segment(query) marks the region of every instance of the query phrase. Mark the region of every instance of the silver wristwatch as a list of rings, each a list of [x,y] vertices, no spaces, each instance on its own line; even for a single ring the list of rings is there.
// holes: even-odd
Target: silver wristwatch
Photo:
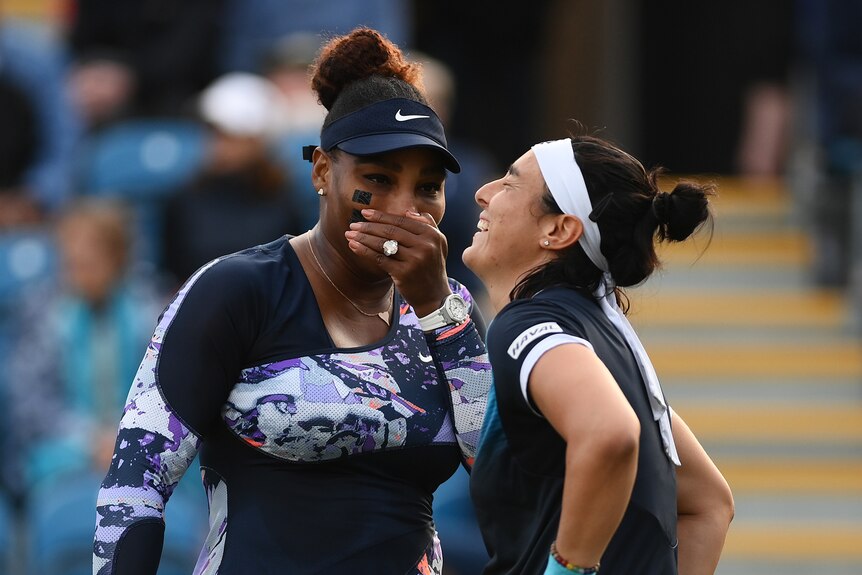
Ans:
[[[468,317],[469,307],[466,301],[458,294],[451,294],[444,299],[442,306],[430,314],[418,319],[421,329],[426,332],[450,325],[457,325],[465,322]]]

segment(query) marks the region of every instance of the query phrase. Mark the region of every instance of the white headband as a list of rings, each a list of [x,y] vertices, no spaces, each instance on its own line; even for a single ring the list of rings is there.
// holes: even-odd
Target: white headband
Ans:
[[[600,232],[596,223],[589,218],[592,207],[583,176],[574,156],[571,140],[569,138],[537,144],[532,148],[538,161],[541,172],[555,201],[564,213],[578,217],[582,222],[584,230],[579,242],[591,261],[603,272],[609,272],[608,262],[600,250],[601,240]]]
[[[582,223],[584,230],[579,242],[588,257],[604,274],[604,281],[594,294],[598,299],[604,314],[624,337],[635,356],[647,390],[653,417],[658,422],[666,454],[674,464],[680,465],[672,434],[670,412],[652,363],[634,330],[617,303],[607,260],[601,252],[601,235],[597,224],[589,218],[592,206],[582,173],[575,159],[571,140],[567,138],[538,144],[532,147],[544,179],[556,203],[564,213],[577,217]]]

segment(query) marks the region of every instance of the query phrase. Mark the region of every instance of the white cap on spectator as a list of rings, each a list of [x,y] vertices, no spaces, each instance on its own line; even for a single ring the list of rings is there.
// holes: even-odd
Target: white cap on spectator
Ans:
[[[269,135],[278,124],[279,104],[279,94],[277,89],[269,80],[253,74],[236,72],[227,74],[219,78],[202,92],[199,101],[199,110],[203,119],[225,133],[238,136],[258,136],[263,137]]]

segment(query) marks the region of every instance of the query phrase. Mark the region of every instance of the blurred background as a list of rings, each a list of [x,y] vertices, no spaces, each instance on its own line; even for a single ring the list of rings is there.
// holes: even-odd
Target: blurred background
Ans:
[[[664,250],[664,272],[631,292],[633,320],[653,358],[669,399],[711,453],[734,489],[737,508],[719,574],[857,574],[862,572],[862,38],[862,3],[857,0],[772,0],[697,3],[680,0],[552,0],[473,2],[434,0],[0,0],[0,366],[0,396],[8,412],[0,422],[0,573],[54,575],[89,573],[95,499],[129,384],[166,298],[199,266],[217,256],[314,226],[318,203],[299,147],[317,142],[324,113],[309,90],[307,70],[322,40],[364,24],[381,30],[424,65],[426,86],[465,171],[447,180],[447,214],[441,225],[450,242],[449,272],[482,297],[481,286],[459,260],[478,219],[472,193],[538,141],[562,137],[576,124],[616,142],[651,166],[667,167],[667,185],[684,176],[718,183],[715,233],[690,247]],[[477,575],[485,558],[461,471],[437,491],[434,505],[449,575]],[[168,531],[160,574],[190,573],[206,528],[206,503],[195,468],[187,474],[167,508]]]

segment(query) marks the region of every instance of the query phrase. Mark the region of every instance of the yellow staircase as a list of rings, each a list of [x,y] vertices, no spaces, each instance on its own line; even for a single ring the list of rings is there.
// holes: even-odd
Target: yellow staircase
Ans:
[[[796,574],[862,575],[862,341],[856,336],[844,293],[814,287],[809,277],[813,251],[788,194],[778,182],[722,179],[714,203],[716,218],[712,240],[701,234],[694,242],[662,249],[664,270],[630,293],[630,317],[652,357],[671,404],[693,429],[725,475],[734,491],[737,511],[718,571],[719,575]]]

